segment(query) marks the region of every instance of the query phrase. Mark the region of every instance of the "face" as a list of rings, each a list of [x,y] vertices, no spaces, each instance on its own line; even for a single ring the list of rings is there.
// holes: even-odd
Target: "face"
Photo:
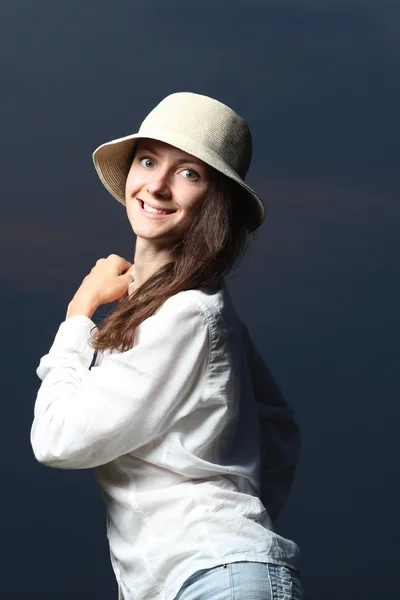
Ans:
[[[137,146],[135,156],[127,178],[125,195],[127,215],[135,234],[139,237],[165,244],[174,243],[181,239],[190,226],[193,208],[202,201],[210,185],[211,169],[200,160],[171,145],[156,140],[146,139],[141,139]],[[157,214],[154,209],[166,210],[168,214]]]

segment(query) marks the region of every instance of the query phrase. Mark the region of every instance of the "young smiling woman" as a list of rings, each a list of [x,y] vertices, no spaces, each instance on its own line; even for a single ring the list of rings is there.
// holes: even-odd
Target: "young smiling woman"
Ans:
[[[136,237],[135,258],[135,286],[138,287],[163,265],[173,260],[172,249],[187,234],[194,216],[194,208],[204,199],[213,179],[212,169],[202,161],[183,151],[168,144],[156,140],[140,139],[127,177],[125,190],[127,215]],[[162,210],[165,214],[159,214]]]
[[[302,600],[298,545],[274,532],[273,523],[287,500],[299,453],[299,430],[292,411],[236,312],[224,279],[250,246],[254,231],[262,224],[265,215],[262,200],[244,181],[251,159],[251,135],[246,122],[229,107],[207,96],[185,92],[169,95],[148,114],[138,132],[102,145],[92,154],[97,173],[108,191],[124,206],[136,240],[134,264],[115,254],[98,260],[77,291],[47,355],[43,356],[36,371],[42,382],[36,398],[31,441],[36,460],[48,466],[69,469],[93,468],[107,509],[107,537],[120,600],[148,599],[173,600]],[[108,316],[96,326],[91,318],[98,306],[120,300]]]

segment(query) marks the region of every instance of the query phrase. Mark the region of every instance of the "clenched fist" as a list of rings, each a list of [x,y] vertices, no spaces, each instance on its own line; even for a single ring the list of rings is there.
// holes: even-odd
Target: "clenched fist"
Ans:
[[[123,258],[115,254],[111,254],[106,258],[100,258],[90,272],[83,280],[68,308],[67,319],[74,314],[85,314],[91,317],[98,306],[118,300],[119,302],[125,296],[132,281],[132,272],[134,269],[134,265]]]

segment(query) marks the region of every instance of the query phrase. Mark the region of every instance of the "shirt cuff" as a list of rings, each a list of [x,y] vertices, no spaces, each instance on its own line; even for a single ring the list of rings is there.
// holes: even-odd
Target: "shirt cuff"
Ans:
[[[74,315],[61,323],[55,337],[51,348],[48,354],[56,353],[58,354],[64,350],[70,350],[75,351],[79,354],[84,365],[89,368],[93,358],[95,350],[89,343],[91,337],[90,332],[96,325],[91,319],[84,315]]]

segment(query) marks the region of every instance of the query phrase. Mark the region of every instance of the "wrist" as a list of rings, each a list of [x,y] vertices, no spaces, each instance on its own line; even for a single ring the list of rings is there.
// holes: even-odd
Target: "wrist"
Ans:
[[[68,306],[66,316],[66,320],[71,317],[77,315],[82,315],[86,316],[91,319],[98,307],[97,303],[93,299],[89,298],[85,298],[77,296],[72,299]]]

